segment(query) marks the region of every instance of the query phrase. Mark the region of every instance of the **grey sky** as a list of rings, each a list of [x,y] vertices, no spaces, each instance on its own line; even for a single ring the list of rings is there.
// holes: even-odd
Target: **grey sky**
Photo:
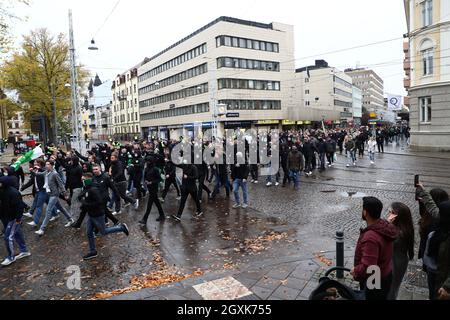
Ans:
[[[140,62],[146,56],[150,57],[220,16],[229,16],[267,23],[275,21],[295,25],[295,34],[297,67],[313,64],[315,58],[327,60],[331,66],[341,69],[358,65],[372,67],[385,81],[385,92],[390,93],[406,94],[403,85],[403,65],[402,36],[406,31],[406,21],[403,8],[403,0],[348,0],[342,1],[330,0],[298,1],[286,0],[271,1],[265,0],[231,0],[225,1],[199,0],[185,1],[181,0],[163,1],[133,0],[121,0],[117,8],[95,39],[100,50],[96,52],[87,50],[90,41],[111,11],[118,0],[33,0],[32,6],[28,8],[21,7],[19,14],[28,15],[28,21],[16,25],[15,34],[19,37],[38,27],[46,27],[54,33],[68,33],[68,8],[73,9],[75,36],[78,61],[88,67],[93,74],[98,73],[102,80],[112,79],[118,74]],[[326,55],[320,55],[323,53],[394,38],[398,40],[372,46]]]

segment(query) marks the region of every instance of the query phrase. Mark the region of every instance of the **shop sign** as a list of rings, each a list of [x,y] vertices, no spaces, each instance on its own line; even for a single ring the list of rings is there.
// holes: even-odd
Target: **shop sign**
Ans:
[[[285,120],[283,120],[282,125],[295,125],[296,123],[295,121]]]
[[[256,122],[258,123],[256,124],[261,125],[275,125],[279,124],[279,120],[260,120]]]

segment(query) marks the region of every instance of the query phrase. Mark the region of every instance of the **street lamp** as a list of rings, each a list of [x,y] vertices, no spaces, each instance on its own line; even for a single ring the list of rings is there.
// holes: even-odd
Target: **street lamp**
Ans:
[[[91,45],[87,48],[90,50],[94,51],[99,50],[95,43],[95,41],[93,38],[91,41]]]

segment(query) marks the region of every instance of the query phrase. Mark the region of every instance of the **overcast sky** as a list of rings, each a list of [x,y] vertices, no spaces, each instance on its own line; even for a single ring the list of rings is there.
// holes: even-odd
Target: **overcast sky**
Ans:
[[[331,66],[341,69],[358,66],[373,68],[384,80],[386,93],[406,94],[403,85],[403,65],[402,36],[407,30],[402,0],[279,0],[275,1],[263,0],[229,0],[225,1],[203,0],[173,0],[169,1],[121,0],[109,19],[105,21],[119,0],[33,0],[30,9],[18,5],[17,13],[28,17],[28,21],[15,25],[15,34],[19,41],[22,35],[36,28],[45,27],[55,33],[68,33],[68,9],[72,8],[74,17],[75,42],[77,49],[78,62],[86,65],[93,74],[98,73],[102,80],[113,79],[116,75],[137,64],[145,57],[150,57],[220,16],[227,16],[267,23],[275,21],[294,25],[296,50],[295,55],[297,67],[313,64],[315,59],[326,59]],[[328,52],[396,38],[397,40],[377,45],[330,54],[323,54]],[[94,36],[100,51],[87,51],[90,40]]]

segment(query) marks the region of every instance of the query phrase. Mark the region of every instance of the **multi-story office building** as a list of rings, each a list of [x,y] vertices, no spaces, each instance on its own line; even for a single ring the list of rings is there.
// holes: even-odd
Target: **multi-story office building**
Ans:
[[[138,80],[138,68],[145,63],[149,59],[145,59],[143,62],[127,71],[117,76],[112,85],[113,107],[112,114],[114,129],[114,135],[117,139],[124,140],[129,140],[134,138],[134,136],[140,135],[140,129],[139,124],[140,122]]]
[[[337,125],[349,123],[353,122],[353,92],[352,79],[343,72],[335,68],[329,66],[327,62],[323,60],[316,60],[315,65],[301,68],[296,70],[295,79],[295,91],[296,103],[292,107],[293,111],[289,113],[290,120],[300,120],[299,117],[309,117],[300,121],[307,120],[323,120],[329,125]]]
[[[362,115],[363,115],[362,108],[363,104],[362,97],[362,90],[357,87],[354,84],[352,88],[353,100],[353,106],[352,104],[353,110],[354,125],[359,126],[361,125]]]
[[[287,114],[291,85],[295,70],[293,26],[277,23],[266,24],[225,17],[220,17],[149,59],[138,69],[139,83],[139,100],[142,130],[146,138],[156,133],[165,138],[174,138],[192,136],[194,125],[209,129],[218,120],[218,134],[222,135],[225,128],[262,128],[279,127]]]
[[[450,0],[404,0],[408,31],[405,36],[409,42],[409,68],[405,68],[406,72],[405,85],[409,91],[410,106],[411,147],[415,148],[441,150],[450,150],[450,24]]]
[[[380,117],[381,111],[385,110],[384,103],[384,83],[382,79],[372,70],[368,69],[362,69],[358,68],[356,69],[346,69],[344,72],[352,78],[353,84],[362,90],[362,97],[363,109],[369,112],[378,114],[376,115]]]

